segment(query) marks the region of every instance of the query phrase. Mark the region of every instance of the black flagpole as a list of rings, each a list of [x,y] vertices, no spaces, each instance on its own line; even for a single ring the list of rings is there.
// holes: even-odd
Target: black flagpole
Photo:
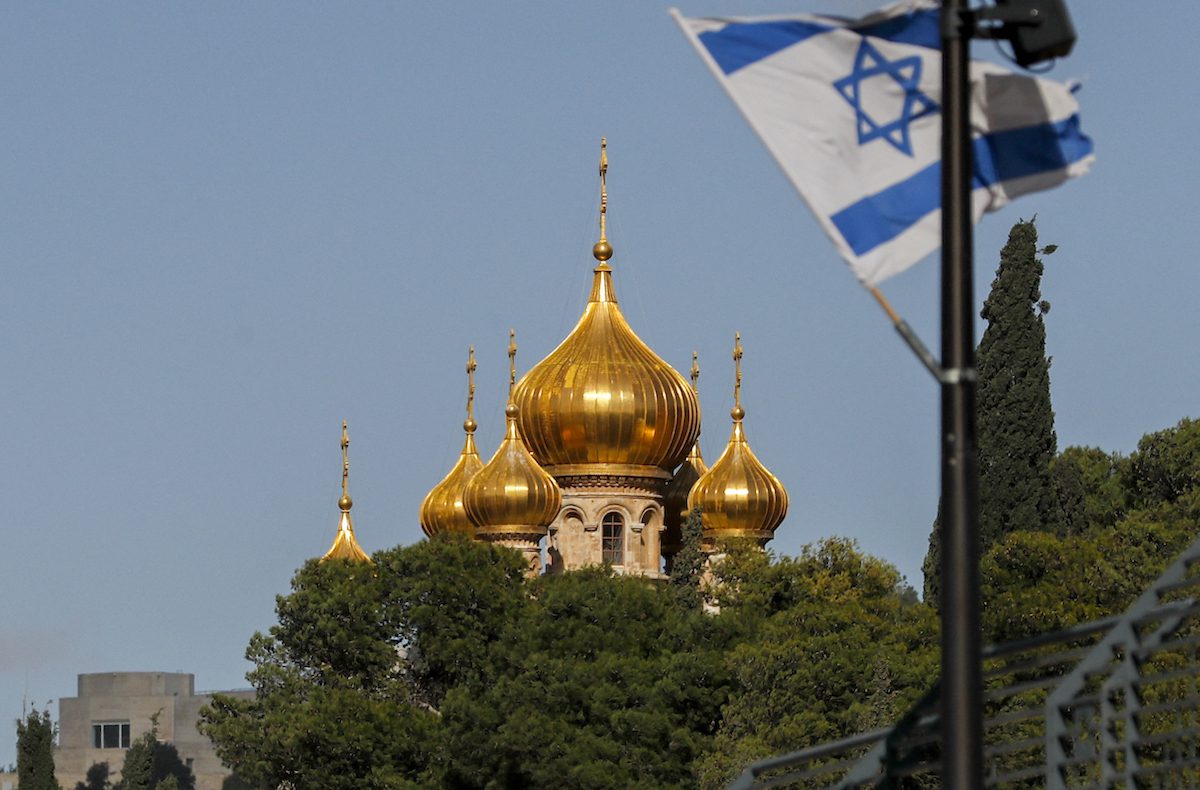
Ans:
[[[942,612],[941,616],[942,676],[941,680],[943,787],[958,790],[983,787],[981,645],[979,603],[978,473],[976,448],[973,267],[971,200],[972,157],[969,122],[969,49],[972,32],[963,19],[968,0],[942,0],[942,68],[942,365],[946,375],[941,386],[942,460],[941,473]]]

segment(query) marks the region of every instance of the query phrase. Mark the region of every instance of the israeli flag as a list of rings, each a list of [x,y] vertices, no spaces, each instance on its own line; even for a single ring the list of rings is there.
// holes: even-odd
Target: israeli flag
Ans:
[[[860,20],[810,15],[735,19],[685,18],[673,9],[671,13],[822,224],[859,280],[870,287],[912,265],[940,246],[941,60],[938,5],[927,0],[896,4]],[[1017,74],[997,65],[976,61],[972,62],[973,208],[975,221],[1021,194],[1046,189],[1087,171],[1094,159],[1092,142],[1080,130],[1078,107],[1069,85]]]

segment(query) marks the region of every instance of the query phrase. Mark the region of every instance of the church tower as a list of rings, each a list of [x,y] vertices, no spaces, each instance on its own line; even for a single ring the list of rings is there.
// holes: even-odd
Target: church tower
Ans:
[[[421,526],[428,536],[457,531],[524,552],[532,574],[540,571],[544,536],[547,574],[608,563],[618,573],[661,579],[682,545],[682,523],[693,506],[703,507],[703,543],[711,553],[724,538],[751,538],[765,546],[788,510],[784,487],[754,456],[745,440],[741,402],[741,336],[735,344],[734,428],[728,446],[711,469],[706,466],[698,443],[701,421],[697,384],[700,369],[694,352],[690,383],[643,342],[624,318],[614,289],[613,248],[607,238],[607,151],[601,138],[599,238],[592,251],[595,262],[589,299],[575,327],[550,354],[515,381],[515,340],[510,339],[509,399],[504,440],[488,464],[481,465],[473,439],[474,356],[469,357],[466,438],[458,462],[426,497],[420,511]]]
[[[574,329],[553,352],[527,372],[513,393],[522,434],[533,456],[560,485],[563,505],[550,527],[548,572],[552,573],[609,562],[617,572],[660,578],[662,562],[661,533],[664,527],[664,489],[697,440],[700,428],[700,402],[687,380],[653,352],[634,332],[620,310],[613,284],[613,272],[608,262],[614,253],[606,236],[606,143],[602,140],[600,171],[600,236],[592,251],[596,263],[589,302]]]

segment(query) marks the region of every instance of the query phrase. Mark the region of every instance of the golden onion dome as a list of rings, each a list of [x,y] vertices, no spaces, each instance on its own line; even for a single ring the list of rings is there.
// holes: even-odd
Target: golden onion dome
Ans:
[[[447,475],[428,493],[421,505],[419,519],[423,532],[430,537],[445,533],[462,533],[471,536],[474,532],[474,526],[467,515],[463,503],[463,495],[466,484],[483,466],[476,447],[474,435],[477,425],[473,418],[474,374],[476,367],[473,346],[469,348],[467,368],[468,381],[467,416],[463,426],[466,435],[463,447],[458,460]]]
[[[463,495],[463,502],[467,515],[476,528],[476,534],[520,532],[544,532],[557,515],[561,505],[561,492],[554,478],[541,468],[525,446],[518,423],[518,407],[511,401],[515,378],[515,342],[510,331],[510,401],[506,411],[506,430],[504,438],[493,457],[467,482]]]
[[[708,470],[702,456],[698,440],[664,490],[664,531],[661,542],[664,553],[674,553],[682,545],[682,524],[688,513],[688,496],[693,486]],[[698,394],[699,369],[697,352],[693,352],[693,362],[691,370],[691,389]]]
[[[736,372],[735,405],[731,412],[734,426],[727,447],[715,463],[693,486],[688,499],[689,509],[699,506],[703,511],[705,543],[710,545],[722,538],[750,538],[764,543],[772,538],[775,530],[787,514],[788,496],[783,484],[756,458],[745,438],[743,423],[745,413],[740,402],[742,348],[738,334],[735,344],[734,356]]]
[[[343,466],[342,495],[339,500],[340,517],[338,531],[330,548],[320,560],[343,559],[371,563],[371,559],[357,542],[350,513],[353,503],[348,493],[348,449],[349,443],[347,423],[343,420],[341,445],[343,452]]]
[[[612,285],[612,271],[607,262],[613,253],[605,232],[607,199],[606,186],[607,159],[602,139],[600,239],[592,251],[597,261],[589,302],[575,328],[546,358],[530,369],[517,386],[513,400],[519,408],[520,431],[537,461],[557,475],[597,473],[596,465],[604,465],[603,474],[626,474],[665,478],[685,458],[700,432],[700,403],[685,379],[646,345],[629,326],[621,311]]]

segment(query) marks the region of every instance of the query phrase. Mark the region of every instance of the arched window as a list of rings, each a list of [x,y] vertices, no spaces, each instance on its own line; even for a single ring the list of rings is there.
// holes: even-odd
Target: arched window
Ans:
[[[602,561],[616,566],[623,565],[623,543],[624,521],[620,513],[611,512],[604,515],[602,521]]]

